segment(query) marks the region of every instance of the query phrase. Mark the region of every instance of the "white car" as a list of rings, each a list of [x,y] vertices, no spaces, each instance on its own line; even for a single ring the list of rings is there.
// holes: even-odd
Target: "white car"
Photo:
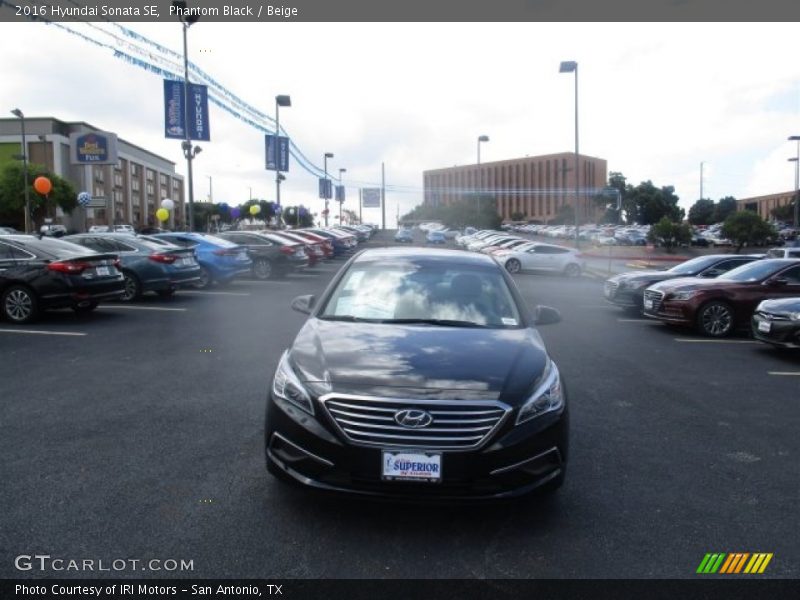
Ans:
[[[535,243],[515,248],[496,258],[510,274],[518,273],[523,270],[538,270],[558,272],[571,277],[576,277],[581,275],[585,268],[585,262],[577,250],[550,244]]]
[[[91,233],[99,233],[108,232],[108,228],[109,229],[107,225],[93,225],[89,227],[88,232]]]

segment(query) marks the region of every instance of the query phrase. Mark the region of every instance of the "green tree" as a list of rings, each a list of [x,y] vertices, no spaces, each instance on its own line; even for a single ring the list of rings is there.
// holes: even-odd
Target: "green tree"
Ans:
[[[695,202],[689,210],[688,217],[689,222],[694,225],[710,225],[714,223],[716,208],[714,201],[710,199],[700,199]]]
[[[785,222],[792,222],[794,215],[794,199],[791,203],[781,206],[773,208],[770,212],[771,215],[775,220]]]
[[[664,216],[655,224],[651,228],[648,234],[648,239],[664,247],[669,251],[673,248],[683,243],[688,243],[691,238],[691,232],[688,225],[681,223],[671,221],[668,217]]]
[[[287,225],[295,228],[300,227],[313,227],[314,223],[313,214],[305,207],[301,205],[297,206],[283,206],[282,213],[283,222]]]
[[[682,221],[685,211],[678,206],[679,197],[674,192],[674,186],[663,186],[659,189],[649,180],[630,190],[628,197],[632,200],[635,207],[635,221],[640,224],[656,224],[665,216],[671,221]]]
[[[724,237],[729,239],[737,245],[735,253],[738,253],[745,244],[756,245],[765,243],[776,234],[772,226],[768,223],[755,212],[745,210],[734,213],[728,216],[723,224],[721,232]]]
[[[573,206],[569,204],[562,204],[559,208],[555,217],[549,220],[549,224],[563,224],[574,225],[575,221],[575,215]]]
[[[715,207],[714,221],[715,223],[724,222],[727,218],[729,216],[737,211],[737,203],[735,197],[727,196],[719,200]]]
[[[54,216],[56,206],[60,207],[65,213],[71,213],[73,209],[77,207],[77,193],[71,182],[57,175],[46,172],[42,166],[29,163],[28,170],[29,195],[33,222],[37,230],[47,216]],[[24,229],[25,194],[24,175],[22,164],[16,162],[7,164],[0,172],[0,222],[14,227],[20,230]],[[46,198],[37,193],[33,188],[33,180],[42,175],[46,176],[52,182],[52,189]]]
[[[482,195],[471,195],[450,204],[436,206],[429,204],[419,205],[409,212],[401,217],[400,222],[415,221],[437,221],[454,228],[462,228],[468,225],[480,228],[495,229],[503,222],[497,211],[496,201],[493,195],[484,194]]]
[[[526,217],[525,213],[518,211],[514,212],[510,215],[511,220],[516,222],[521,221],[525,221]]]

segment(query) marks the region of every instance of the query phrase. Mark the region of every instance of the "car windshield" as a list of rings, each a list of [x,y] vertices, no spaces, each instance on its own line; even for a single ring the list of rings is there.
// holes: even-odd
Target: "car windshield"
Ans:
[[[331,294],[318,318],[332,320],[360,320],[387,323],[397,322],[502,328],[515,328],[521,326],[520,314],[510,290],[500,271],[496,269],[476,269],[466,265],[451,265],[447,266],[412,263],[389,264],[365,262],[353,264]]]
[[[779,270],[785,265],[781,262],[765,261],[755,261],[731,270],[717,278],[720,280],[728,280],[740,282],[754,282],[763,280],[770,276]]]
[[[702,257],[699,257],[689,260],[669,269],[667,272],[678,275],[693,275],[702,271],[712,265],[720,259],[717,257],[713,257],[706,256]]]

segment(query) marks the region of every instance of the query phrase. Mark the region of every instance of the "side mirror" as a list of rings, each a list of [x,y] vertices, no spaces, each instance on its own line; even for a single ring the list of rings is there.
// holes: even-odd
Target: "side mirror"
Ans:
[[[789,281],[785,278],[776,278],[769,281],[770,285],[775,286],[783,286],[788,285]]]
[[[302,295],[293,299],[291,303],[291,308],[296,311],[305,314],[310,314],[314,306],[315,302],[315,295]]]
[[[554,324],[560,322],[562,319],[560,312],[556,309],[551,307],[540,305],[536,307],[535,315],[536,325],[545,325]]]
[[[724,272],[718,269],[711,269],[701,274],[701,277],[706,278],[715,278],[723,273]]]

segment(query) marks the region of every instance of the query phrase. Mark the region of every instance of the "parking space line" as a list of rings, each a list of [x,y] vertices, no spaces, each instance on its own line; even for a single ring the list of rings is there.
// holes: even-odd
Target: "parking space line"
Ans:
[[[43,335],[66,336],[85,336],[89,334],[80,332],[66,332],[50,331],[32,330],[10,329],[0,329],[0,333],[9,333],[28,334]]]
[[[173,312],[184,312],[188,310],[187,308],[161,307],[138,306],[130,305],[103,305],[99,308],[108,309],[140,310],[158,311]]]
[[[651,319],[617,319],[618,322],[641,323],[654,323],[657,322]]]
[[[248,292],[219,292],[209,291],[189,290],[181,291],[181,294],[211,295],[234,296],[249,296],[252,295]]]
[[[759,344],[762,343],[754,340],[738,340],[716,339],[701,339],[679,338],[674,338],[674,341],[678,342],[687,343],[723,343],[732,344]]]
[[[796,372],[784,372],[768,371],[769,376],[770,375],[777,376],[800,376],[800,371]]]
[[[239,281],[231,282],[235,285],[240,285],[263,284],[286,284],[291,283],[290,281],[283,279],[278,280],[274,279],[268,280],[257,280]]]

